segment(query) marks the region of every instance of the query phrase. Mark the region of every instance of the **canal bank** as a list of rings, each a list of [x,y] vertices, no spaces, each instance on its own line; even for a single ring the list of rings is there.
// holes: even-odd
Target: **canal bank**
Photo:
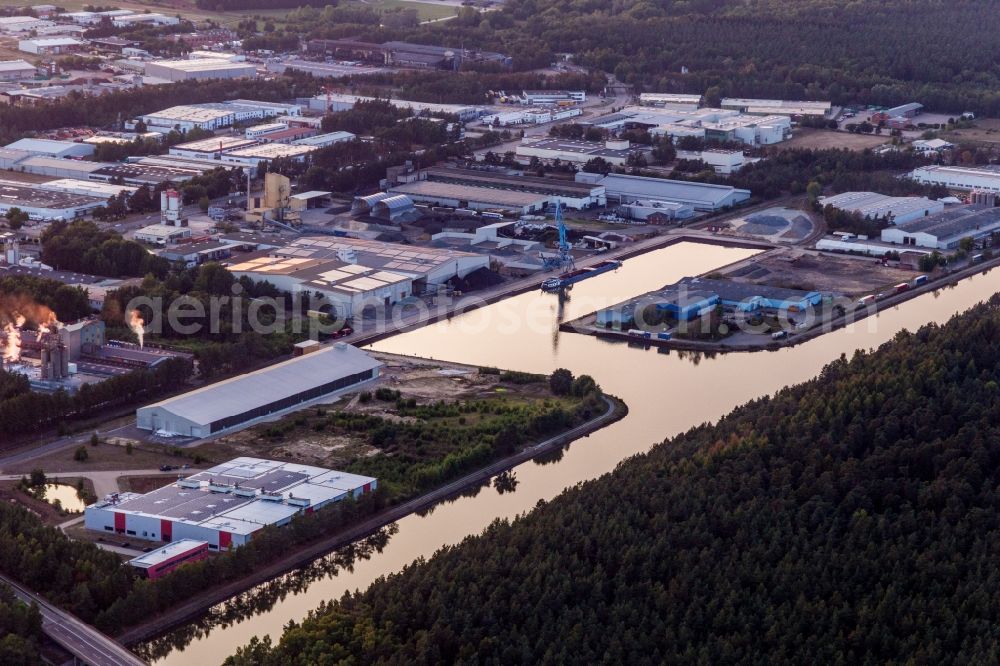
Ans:
[[[211,607],[224,602],[254,586],[261,585],[293,570],[302,567],[335,550],[366,538],[381,529],[411,514],[429,509],[471,488],[480,486],[496,476],[526,462],[552,453],[624,417],[629,411],[624,403],[605,394],[602,398],[605,411],[584,423],[558,435],[528,446],[512,455],[494,462],[420,496],[384,510],[366,519],[299,549],[237,581],[207,591],[117,636],[119,643],[131,646],[159,635],[183,623],[197,620]]]
[[[284,624],[302,619],[322,602],[333,600],[404,568],[412,562],[481,532],[495,520],[512,520],[572,486],[606,474],[624,459],[644,452],[663,439],[718,418],[739,405],[815,376],[828,361],[881,345],[903,329],[914,330],[926,322],[940,322],[993,294],[1000,286],[997,274],[976,275],[936,297],[926,294],[820,338],[768,354],[730,354],[711,357],[695,354],[631,350],[588,336],[564,334],[557,329],[560,322],[645,292],[649,283],[666,283],[753,256],[753,251],[682,243],[629,260],[620,270],[577,285],[567,299],[534,291],[374,344],[377,351],[427,357],[479,366],[491,366],[543,373],[565,366],[577,374],[592,374],[607,392],[621,397],[629,406],[628,416],[590,435],[585,445],[565,448],[559,457],[526,462],[514,468],[518,482],[517,490],[501,494],[488,487],[437,505],[431,511],[412,514],[396,522],[397,531],[371,559],[354,562],[352,566],[295,588],[251,615],[206,629],[191,626],[163,639],[163,655],[155,663],[172,665],[217,664],[255,636],[279,638]]]
[[[920,296],[957,286],[959,282],[977,274],[984,274],[1000,265],[1000,255],[988,261],[970,265],[952,272],[934,276],[929,282],[909,287],[904,291],[891,294],[866,306],[848,310],[844,313],[827,317],[825,312],[816,316],[826,318],[807,330],[789,330],[786,338],[774,339],[768,334],[758,334],[751,337],[760,339],[746,342],[746,334],[737,341],[727,339],[708,341],[671,337],[667,339],[658,338],[655,331],[650,332],[650,337],[643,337],[629,331],[646,331],[640,326],[627,330],[602,329],[594,323],[595,312],[560,324],[560,331],[593,336],[606,340],[656,348],[712,353],[773,351],[801,344],[878,314],[881,310],[894,307]],[[725,267],[717,270],[724,273]]]

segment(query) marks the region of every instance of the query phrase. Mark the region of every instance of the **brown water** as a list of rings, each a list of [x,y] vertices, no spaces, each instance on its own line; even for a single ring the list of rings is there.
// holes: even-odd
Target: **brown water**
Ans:
[[[70,485],[54,483],[45,484],[45,500],[53,504],[57,499],[63,509],[70,512],[83,512],[86,505],[78,496],[76,488]]]
[[[344,592],[365,588],[380,576],[399,570],[414,560],[480,531],[496,518],[508,518],[531,509],[540,500],[550,500],[568,486],[606,474],[625,458],[647,450],[651,445],[700,423],[717,419],[739,404],[813,377],[830,360],[879,345],[903,328],[913,330],[926,322],[941,322],[999,290],[998,273],[979,275],[952,288],[921,296],[866,320],[801,345],[775,352],[737,353],[707,358],[633,347],[578,334],[555,332],[558,321],[583,315],[691,274],[695,275],[754,255],[754,251],[685,243],[627,260],[620,270],[575,285],[569,300],[561,306],[557,295],[527,293],[465,315],[380,342],[375,350],[520,370],[547,373],[559,367],[593,375],[605,390],[624,399],[630,409],[628,417],[573,444],[557,462],[524,464],[516,469],[517,491],[501,495],[490,487],[435,508],[430,514],[407,516],[382,552],[331,578],[324,578],[305,586],[303,592],[285,597],[267,611],[227,626],[219,626],[156,663],[175,665],[219,663],[254,636],[268,634],[277,641],[287,620],[300,620],[322,601],[339,598]]]

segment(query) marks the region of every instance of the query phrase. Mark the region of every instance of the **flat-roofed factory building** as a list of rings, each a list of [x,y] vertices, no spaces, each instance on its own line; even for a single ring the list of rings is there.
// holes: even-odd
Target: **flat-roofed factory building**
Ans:
[[[364,352],[346,344],[338,343],[322,350],[200,388],[139,409],[136,413],[136,424],[139,429],[188,437],[201,438],[248,425],[258,419],[284,411],[301,404],[361,386],[377,377],[382,364]]]
[[[408,297],[413,291],[412,278],[398,273],[335,260],[268,256],[263,252],[260,256],[243,257],[239,262],[228,265],[229,271],[237,278],[245,276],[255,281],[269,282],[279,289],[290,292],[318,293],[330,303],[312,308],[347,319],[361,315],[366,307],[376,308],[393,305]]]
[[[375,490],[378,486],[375,478],[306,465],[247,457],[239,457],[145,494],[115,493],[89,506],[85,509],[85,526],[91,530],[154,541],[179,543],[185,540],[205,542],[208,550],[223,551],[249,543],[255,533],[268,526],[280,527],[287,524],[297,515],[311,513],[348,498],[356,498]],[[151,566],[157,566],[187,552],[198,552],[193,543],[190,548],[178,548],[149,558]],[[317,352],[299,358],[309,358]]]
[[[820,205],[824,207],[829,205],[836,209],[857,213],[864,219],[885,219],[891,224],[902,224],[944,211],[944,203],[923,197],[894,197],[872,192],[844,192],[832,196],[819,198]]]
[[[343,262],[404,275],[413,279],[413,294],[421,294],[429,287],[442,284],[456,276],[462,278],[477,270],[489,268],[489,256],[441,248],[419,247],[376,240],[319,236],[298,238],[286,246],[270,251],[272,256],[339,260]]]
[[[711,211],[720,210],[740,204],[750,199],[751,191],[722,185],[684,181],[620,174],[605,175],[588,172],[578,172],[575,177],[578,182],[597,183],[605,186],[607,199],[624,204],[641,200],[651,200],[684,204],[688,205],[699,211]]]
[[[165,60],[148,62],[145,66],[145,74],[170,81],[213,79],[231,79],[252,77],[256,76],[256,64],[241,62],[231,62],[222,58],[215,60],[203,59],[181,60]]]
[[[601,185],[548,178],[508,174],[497,171],[443,167],[431,167],[419,171],[400,174],[398,183],[389,188],[389,192],[409,194],[405,189],[396,189],[404,184],[422,181],[444,185],[462,186],[469,189],[463,191],[466,196],[459,199],[459,208],[483,209],[506,208],[503,201],[496,201],[498,194],[506,192],[530,195],[522,200],[512,199],[515,204],[519,201],[525,201],[533,205],[536,211],[560,203],[565,208],[580,210],[606,205],[605,189]],[[518,210],[516,205],[509,209],[522,213],[531,211],[523,209]],[[418,195],[411,198],[417,201],[425,201]]]

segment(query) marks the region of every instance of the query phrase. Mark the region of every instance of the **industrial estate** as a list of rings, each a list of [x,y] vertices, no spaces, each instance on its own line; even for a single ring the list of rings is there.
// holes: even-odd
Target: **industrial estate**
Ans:
[[[0,8],[0,487],[5,521],[69,560],[74,570],[23,575],[0,556],[0,585],[79,616],[78,635],[67,635],[51,612],[27,649],[49,663],[121,664],[126,645],[144,658],[161,657],[195,636],[154,640],[195,616],[181,601],[202,611],[269,580],[284,598],[281,576],[337,551],[337,564],[381,551],[396,525],[445,500],[516,491],[518,466],[538,457],[556,465],[571,441],[625,418],[651,421],[648,401],[613,376],[619,358],[639,376],[657,363],[678,363],[687,382],[688,359],[758,357],[811,341],[933,291],[940,298],[1000,263],[1000,124],[969,97],[951,98],[917,86],[890,85],[902,75],[845,89],[842,75],[805,62],[783,84],[761,85],[754,65],[723,62],[676,63],[656,77],[599,49],[542,48],[530,58],[507,30],[527,20],[523,3],[350,2],[319,7],[187,1],[167,8],[34,5]],[[611,381],[568,366],[600,358]],[[472,310],[484,310],[485,332],[460,330]],[[743,400],[782,388],[754,378],[761,391],[732,393]],[[542,319],[545,331],[497,332]],[[481,653],[484,660],[519,661],[511,652]],[[385,661],[388,655],[370,652],[356,662]],[[691,405],[691,418],[720,417]],[[535,488],[539,508],[554,494]],[[494,44],[478,37],[505,32]]]

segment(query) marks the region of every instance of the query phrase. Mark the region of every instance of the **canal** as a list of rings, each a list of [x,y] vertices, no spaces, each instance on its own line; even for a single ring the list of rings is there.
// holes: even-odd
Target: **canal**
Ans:
[[[374,350],[541,373],[565,366],[577,374],[591,374],[607,392],[621,397],[630,406],[628,417],[571,445],[557,460],[527,463],[516,468],[517,490],[501,494],[487,487],[438,506],[425,515],[411,515],[398,523],[398,528],[381,551],[336,572],[292,587],[294,592],[276,594],[267,606],[242,619],[188,626],[147,646],[160,656],[156,663],[169,665],[218,663],[254,637],[269,634],[276,641],[289,620],[299,621],[322,601],[339,598],[344,592],[365,588],[379,577],[399,570],[419,557],[428,557],[440,548],[482,531],[493,519],[514,517],[555,496],[567,487],[608,473],[621,461],[695,425],[720,418],[737,405],[815,376],[828,361],[885,343],[903,328],[913,330],[926,322],[942,322],[998,291],[997,273],[976,276],[956,285],[911,300],[865,320],[800,345],[773,352],[739,353],[710,357],[674,352],[669,353],[557,330],[559,321],[572,319],[689,275],[696,275],[737,261],[750,260],[756,251],[690,243],[682,243],[627,260],[620,270],[575,285],[568,299],[538,292],[525,293],[478,310],[376,343]]]

